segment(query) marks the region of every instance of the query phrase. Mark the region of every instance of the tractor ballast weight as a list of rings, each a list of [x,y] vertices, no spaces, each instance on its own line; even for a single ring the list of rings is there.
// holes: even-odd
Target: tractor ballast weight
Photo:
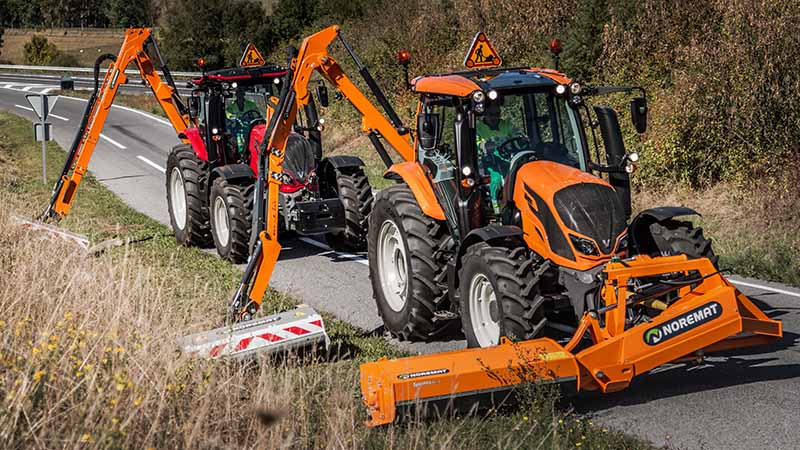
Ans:
[[[392,423],[400,410],[413,414],[443,413],[449,410],[471,410],[488,400],[496,406],[506,400],[509,392],[521,383],[565,383],[574,391],[593,390],[609,393],[628,388],[633,378],[661,365],[685,359],[701,359],[706,353],[769,343],[782,336],[781,322],[770,319],[746,297],[721,276],[712,263],[706,258],[690,260],[683,255],[657,258],[641,256],[628,260],[608,263],[604,269],[603,304],[596,310],[585,313],[570,341],[562,346],[548,337],[513,343],[505,339],[497,346],[394,359],[384,359],[361,365],[361,388],[370,418],[367,425],[374,426]],[[626,312],[630,305],[650,301],[671,288],[680,291],[679,299],[666,307],[651,321],[626,327]],[[631,289],[630,280],[666,273],[689,274],[687,279],[646,294]]]

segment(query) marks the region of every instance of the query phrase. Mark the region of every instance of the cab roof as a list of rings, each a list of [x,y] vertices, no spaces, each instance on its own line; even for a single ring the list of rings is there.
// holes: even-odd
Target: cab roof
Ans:
[[[558,84],[567,84],[572,81],[565,74],[551,69],[535,68],[510,68],[460,72],[419,77],[413,80],[411,84],[415,92],[464,97],[477,90],[484,90],[537,87],[554,86]]]
[[[255,85],[271,83],[276,78],[283,77],[287,72],[285,68],[275,65],[263,65],[255,67],[239,67],[222,69],[206,72],[202,77],[196,77],[191,80],[192,84],[198,87],[220,84],[224,82],[230,83],[235,82],[240,85]]]

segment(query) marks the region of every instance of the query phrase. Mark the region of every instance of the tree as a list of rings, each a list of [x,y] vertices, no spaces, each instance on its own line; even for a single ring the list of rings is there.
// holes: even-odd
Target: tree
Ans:
[[[177,0],[169,6],[160,40],[163,53],[169,65],[175,69],[193,69],[197,58],[202,57],[206,59],[209,68],[219,68],[236,65],[247,43],[252,41],[264,51],[271,40],[269,30],[264,26],[265,16],[261,3],[251,0]]]
[[[572,76],[582,80],[591,80],[596,74],[596,68],[597,62],[603,50],[603,32],[605,24],[610,20],[609,13],[609,6],[606,0],[581,0],[575,16],[570,26],[570,33],[565,43],[565,48],[562,57],[563,65],[562,69]]]
[[[133,27],[152,26],[153,22],[153,17],[152,4],[150,0],[108,0],[108,6],[107,13],[109,22],[111,26],[122,27]]]
[[[58,50],[56,46],[48,41],[44,36],[34,35],[30,41],[24,45],[24,56],[26,64],[35,65],[49,65],[58,55]]]
[[[4,31],[5,31],[3,27],[0,26],[0,56],[2,56],[3,38]]]

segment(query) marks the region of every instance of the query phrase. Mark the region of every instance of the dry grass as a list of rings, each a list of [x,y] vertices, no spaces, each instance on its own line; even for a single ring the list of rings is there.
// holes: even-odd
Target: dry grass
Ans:
[[[36,179],[40,162],[28,137],[29,123],[0,113],[0,200],[5,206],[0,212],[0,391],[0,448],[376,448],[418,449],[565,448],[629,449],[650,448],[645,443],[575,418],[557,408],[554,396],[532,396],[518,409],[502,414],[423,422],[373,429],[362,426],[365,418],[357,381],[359,363],[397,354],[380,336],[365,336],[359,331],[326,316],[334,346],[347,352],[337,357],[253,361],[249,363],[192,361],[176,353],[174,339],[180,335],[209,328],[220,322],[226,297],[232,292],[238,271],[213,256],[177,246],[166,228],[131,210],[91,177],[85,179],[72,214],[61,225],[89,234],[95,239],[152,237],[147,241],[117,249],[96,259],[82,257],[64,243],[44,241],[8,223],[10,210],[27,216],[41,207],[49,190]],[[286,308],[293,300],[271,291],[265,300],[266,310]],[[53,146],[48,157],[51,175],[64,154]]]
[[[800,251],[800,201],[791,183],[785,189],[778,186],[738,186],[732,183],[720,183],[710,188],[699,190],[678,186],[668,188],[641,190],[635,197],[638,209],[667,205],[679,205],[691,207],[703,215],[699,222],[703,227],[706,235],[712,239],[715,251],[721,258],[721,266],[733,269],[737,274],[800,285],[800,260],[796,256]]]
[[[64,53],[75,57],[81,67],[91,67],[98,56],[105,53],[117,54],[124,37],[124,29],[93,29],[64,28],[60,29],[37,30],[29,29],[7,29],[3,37],[2,59],[8,61],[12,64],[25,64],[24,57],[24,45],[29,42],[34,35],[40,35],[46,37],[50,43],[55,44],[58,49]]]

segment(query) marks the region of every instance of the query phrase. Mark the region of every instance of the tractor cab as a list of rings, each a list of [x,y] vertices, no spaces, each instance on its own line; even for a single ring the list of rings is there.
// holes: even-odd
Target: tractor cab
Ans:
[[[208,161],[214,165],[223,165],[235,163],[255,164],[255,155],[251,148],[251,137],[259,133],[259,128],[265,128],[286,70],[273,64],[249,68],[240,67],[204,72],[202,76],[193,79],[189,84],[193,90],[189,102],[191,115],[199,125],[195,132],[199,141],[206,149]]]
[[[590,210],[607,208],[615,214],[608,219],[612,230],[619,233],[630,215],[629,177],[626,168],[631,170],[630,159],[624,150],[616,114],[610,107],[595,106],[596,121],[591,118],[583,96],[609,92],[628,92],[637,88],[584,88],[563,74],[551,69],[528,68],[490,69],[421,77],[411,81],[412,88],[420,95],[416,146],[417,158],[431,180],[438,201],[443,207],[452,231],[462,239],[472,230],[491,224],[521,226],[520,204],[525,205],[536,193],[555,192],[558,185],[593,183],[599,192],[592,195],[593,205],[571,205],[569,209]],[[598,142],[594,139],[595,155],[591,154],[586,132],[586,123],[601,128],[606,154],[601,160]],[[612,240],[603,254],[612,254],[618,234],[597,239],[603,241]],[[646,110],[646,103],[639,97],[631,111]],[[639,115],[633,115],[634,120],[645,120]],[[602,178],[606,174],[610,187]]]

